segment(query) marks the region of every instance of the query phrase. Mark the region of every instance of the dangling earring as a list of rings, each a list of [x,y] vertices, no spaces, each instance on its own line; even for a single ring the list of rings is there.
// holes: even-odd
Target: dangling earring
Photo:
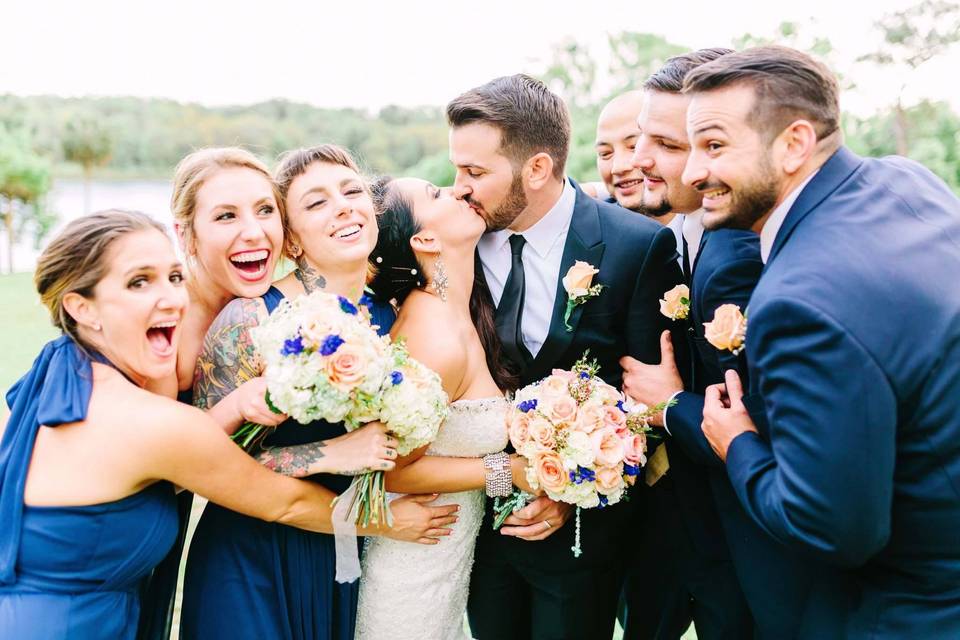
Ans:
[[[442,301],[447,302],[448,277],[442,261],[438,255],[434,267],[433,281],[431,285],[434,290],[441,299]]]

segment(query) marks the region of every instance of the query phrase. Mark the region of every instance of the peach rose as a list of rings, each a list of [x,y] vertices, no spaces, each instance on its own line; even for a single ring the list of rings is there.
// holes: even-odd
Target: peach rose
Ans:
[[[664,294],[664,298],[660,300],[660,310],[663,315],[673,320],[684,319],[689,315],[690,295],[689,288],[685,285],[681,284],[676,286]]]
[[[746,320],[736,304],[724,304],[716,309],[713,321],[704,323],[705,331],[705,337],[709,343],[719,350],[728,350],[737,354],[742,348],[746,332]]]
[[[604,416],[604,409],[602,405],[587,404],[581,406],[576,420],[573,426],[576,430],[591,434],[597,430],[603,428],[605,423]]]
[[[545,490],[557,493],[562,491],[566,485],[569,477],[561,459],[557,454],[551,451],[542,451],[535,453],[531,460],[531,464],[536,474],[537,479],[541,487]]]
[[[515,409],[508,420],[508,430],[509,438],[515,449],[520,450],[529,441],[529,414]]]
[[[578,376],[573,372],[568,370],[558,369],[553,369],[551,372],[551,376],[557,377],[562,379],[568,383],[576,378]]]
[[[617,389],[610,385],[605,383],[597,384],[596,396],[603,404],[616,405],[618,402],[623,400],[623,396]]]
[[[329,323],[317,318],[309,318],[300,326],[300,333],[305,343],[317,348],[321,346],[326,337],[335,332],[334,327]]]
[[[365,354],[359,346],[344,344],[326,360],[326,373],[331,383],[335,386],[344,390],[349,390],[355,387],[362,381],[367,364]]]
[[[556,444],[554,427],[545,419],[541,417],[535,417],[528,422],[528,432],[529,440],[534,442],[540,447],[547,449],[552,449]]]
[[[570,268],[562,281],[564,287],[570,298],[574,298],[586,296],[593,280],[593,276],[597,274],[598,270],[588,263],[581,261],[576,261],[574,265]]]
[[[578,407],[576,401],[572,398],[566,395],[547,400],[542,410],[545,416],[555,424],[569,424],[574,422],[577,416]]]
[[[617,466],[598,466],[595,471],[597,491],[602,494],[607,495],[615,493],[623,487],[622,471]]]
[[[643,465],[647,462],[645,454],[647,447],[647,440],[645,434],[636,434],[630,433],[623,440],[624,458],[625,462],[634,466]]]
[[[539,386],[540,395],[544,398],[551,397],[569,396],[569,380],[564,377],[556,375],[551,375],[542,381]]]
[[[617,406],[604,405],[602,408],[604,424],[608,427],[610,427],[619,432],[626,427],[626,415]]]
[[[597,430],[590,434],[591,443],[594,449],[596,464],[606,466],[614,466],[624,460],[624,449],[623,442],[613,429],[609,428],[603,428]]]

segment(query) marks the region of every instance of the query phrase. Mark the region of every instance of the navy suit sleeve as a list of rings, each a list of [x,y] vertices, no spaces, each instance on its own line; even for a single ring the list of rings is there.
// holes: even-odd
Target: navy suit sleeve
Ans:
[[[783,544],[810,552],[842,566],[859,566],[883,547],[890,536],[895,453],[897,409],[895,396],[882,370],[858,341],[827,314],[795,299],[770,301],[748,319],[747,338],[753,369],[765,409],[770,431],[769,443],[753,432],[743,433],[732,442],[727,455],[728,474],[737,495],[754,520]],[[750,395],[743,400],[748,406],[758,399]]]
[[[640,269],[629,306],[626,326],[627,338],[626,346],[629,355],[644,363],[660,363],[659,335],[666,329],[674,329],[672,321],[659,312],[659,300],[665,292],[682,282],[682,273],[676,261],[676,240],[671,230],[665,227],[656,232],[646,250],[643,263]]]
[[[704,395],[684,391],[675,396],[676,404],[666,410],[666,422],[671,436],[691,459],[699,464],[718,467],[723,466],[722,460],[716,455],[703,433],[701,426],[703,417]]]

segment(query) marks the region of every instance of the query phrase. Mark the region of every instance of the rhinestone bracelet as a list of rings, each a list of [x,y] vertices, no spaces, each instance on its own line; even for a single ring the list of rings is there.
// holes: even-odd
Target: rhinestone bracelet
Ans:
[[[486,494],[491,497],[498,497],[507,496],[511,494],[513,486],[512,479],[512,473],[509,455],[503,451],[496,453],[487,455],[483,457],[483,465],[486,470],[485,477],[485,484]]]

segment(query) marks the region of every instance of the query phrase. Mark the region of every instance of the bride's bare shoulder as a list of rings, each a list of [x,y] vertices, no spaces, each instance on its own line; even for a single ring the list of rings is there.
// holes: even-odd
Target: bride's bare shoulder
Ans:
[[[420,296],[405,302],[390,333],[393,339],[404,339],[411,356],[439,374],[448,393],[457,388],[462,380],[467,356],[464,347],[462,337],[457,329],[461,321],[440,301],[430,296]]]

